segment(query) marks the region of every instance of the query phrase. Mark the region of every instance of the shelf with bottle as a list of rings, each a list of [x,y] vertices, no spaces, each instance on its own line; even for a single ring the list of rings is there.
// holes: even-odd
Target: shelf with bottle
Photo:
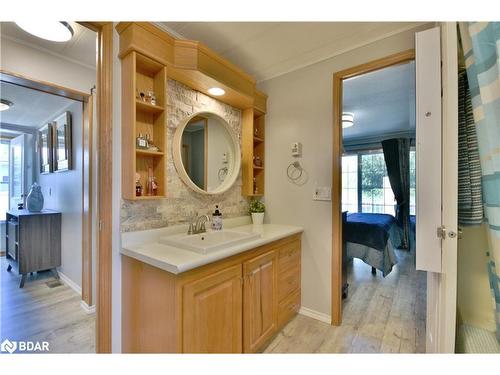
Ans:
[[[152,167],[147,167],[147,174],[139,172],[136,173],[135,190],[135,194],[136,198],[140,198],[144,199],[148,197],[154,198],[160,196],[160,186],[158,185],[158,181],[154,174]]]
[[[136,139],[136,153],[145,155],[158,156],[163,156],[164,154],[162,150],[157,146],[153,142],[153,140],[150,134],[145,134],[139,133]]]

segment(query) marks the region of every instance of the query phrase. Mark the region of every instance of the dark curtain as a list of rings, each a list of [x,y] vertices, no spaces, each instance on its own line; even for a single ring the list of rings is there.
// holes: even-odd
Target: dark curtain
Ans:
[[[409,235],[410,231],[409,224],[410,192],[409,151],[410,153],[410,140],[406,138],[396,138],[382,141],[383,151],[389,179],[396,201],[396,218],[401,226],[403,231],[403,241],[400,247],[405,249],[409,249]]]

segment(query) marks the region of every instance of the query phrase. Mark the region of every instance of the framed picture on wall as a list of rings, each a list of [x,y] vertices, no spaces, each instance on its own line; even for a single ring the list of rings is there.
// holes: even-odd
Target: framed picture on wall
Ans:
[[[66,171],[72,169],[72,135],[71,112],[66,111],[54,120],[52,124],[53,140],[53,156],[54,172]]]
[[[40,165],[40,174],[47,174],[53,172],[53,145],[52,124],[49,123],[39,129],[38,134],[38,147],[40,158],[39,157]]]

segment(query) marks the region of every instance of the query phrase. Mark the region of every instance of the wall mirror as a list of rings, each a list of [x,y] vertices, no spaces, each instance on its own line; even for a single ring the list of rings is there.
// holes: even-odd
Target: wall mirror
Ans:
[[[174,163],[181,179],[193,190],[205,194],[219,194],[228,190],[235,182],[238,176],[241,164],[241,156],[238,136],[235,132],[223,118],[211,112],[199,112],[189,117],[178,126],[175,133],[173,143],[173,151]]]

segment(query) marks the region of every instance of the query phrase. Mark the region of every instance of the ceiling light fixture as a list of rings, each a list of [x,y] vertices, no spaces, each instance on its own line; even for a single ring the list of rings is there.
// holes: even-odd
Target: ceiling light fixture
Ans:
[[[0,99],[0,112],[3,111],[5,111],[9,109],[14,105],[13,103],[9,101],[4,99]]]
[[[353,119],[354,121],[354,115],[353,113],[345,112],[343,113],[342,114],[342,127],[343,129],[348,128],[353,126],[354,124]]]
[[[37,37],[51,41],[58,42],[64,42],[68,41],[73,37],[74,33],[73,28],[67,22],[61,21],[25,21],[21,22],[16,22],[17,25],[25,31]]]
[[[217,87],[213,87],[213,88],[208,89],[208,93],[211,95],[216,96],[221,96],[225,94],[225,90],[224,90],[221,88]]]

